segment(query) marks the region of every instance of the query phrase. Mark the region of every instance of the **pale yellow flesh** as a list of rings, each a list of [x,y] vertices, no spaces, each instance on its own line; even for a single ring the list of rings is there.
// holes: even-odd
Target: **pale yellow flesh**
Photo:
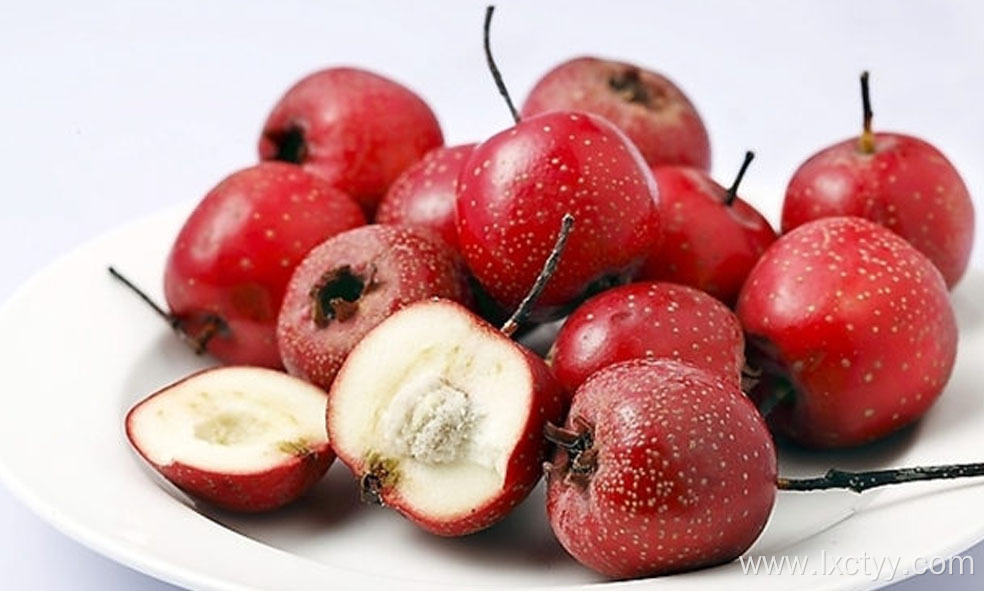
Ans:
[[[325,419],[327,394],[318,388],[280,372],[253,367],[227,367],[204,372],[171,386],[144,401],[134,409],[129,418],[128,431],[133,442],[151,462],[162,466],[177,462],[205,470],[227,473],[252,473],[272,468],[307,449],[325,444],[328,440]]]
[[[532,380],[525,357],[512,343],[479,325],[477,318],[460,307],[446,302],[425,302],[400,311],[370,333],[351,354],[333,386],[329,425],[336,448],[349,457],[383,460],[395,467],[395,485],[403,498],[421,512],[438,517],[456,515],[473,508],[498,495],[504,483],[506,466],[530,414]]]

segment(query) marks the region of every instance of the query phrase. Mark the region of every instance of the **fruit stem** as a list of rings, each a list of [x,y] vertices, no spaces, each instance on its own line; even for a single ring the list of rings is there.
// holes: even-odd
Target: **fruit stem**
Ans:
[[[575,222],[574,215],[565,212],[561,222],[561,227],[557,235],[555,243],[533,285],[509,319],[503,324],[500,331],[508,337],[511,337],[525,320],[556,270]]]
[[[737,191],[746,171],[754,157],[754,153],[751,151],[746,151],[744,160],[731,186],[727,190],[724,204],[730,206],[737,197]]]
[[[113,267],[109,265],[108,270],[110,275],[122,283],[138,296],[174,329],[177,330],[180,328],[180,320],[175,316],[165,310],[153,300],[142,290]]]
[[[158,304],[145,292],[113,267],[109,265],[108,270],[111,276],[127,287],[141,299],[169,324],[182,340],[190,346],[198,356],[206,351],[209,341],[225,327],[224,323],[218,316],[210,315],[205,319],[201,332],[197,335],[190,335],[182,325],[182,319],[168,312]]]
[[[875,143],[871,125],[873,114],[871,106],[869,87],[869,71],[863,71],[860,78],[861,85],[863,114],[863,131],[858,141],[859,150],[863,153],[870,154],[875,151]]]
[[[822,477],[795,479],[777,478],[777,486],[778,490],[799,491],[806,491],[832,489],[848,489],[858,493],[878,487],[915,481],[949,479],[984,476],[984,463],[969,463],[965,464],[956,464],[859,472],[853,472],[831,469]]]
[[[493,13],[495,8],[494,5],[487,5],[483,29],[484,35],[484,50],[487,60],[487,64],[499,93],[504,99],[515,123],[520,123],[520,117],[515,107],[499,70],[495,62],[491,51],[490,42],[490,30]]]

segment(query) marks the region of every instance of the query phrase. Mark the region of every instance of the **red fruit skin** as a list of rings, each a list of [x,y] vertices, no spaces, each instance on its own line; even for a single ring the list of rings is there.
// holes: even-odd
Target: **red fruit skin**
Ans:
[[[549,446],[542,434],[547,422],[559,422],[567,409],[567,397],[550,370],[539,356],[503,335],[500,330],[469,311],[463,310],[474,317],[476,323],[491,339],[505,339],[522,352],[527,361],[533,395],[530,411],[522,431],[524,434],[510,455],[503,484],[498,495],[483,505],[450,519],[439,521],[432,516],[420,512],[402,497],[398,487],[384,487],[380,492],[383,503],[393,508],[422,528],[437,535],[448,537],[464,536],[485,529],[501,520],[526,498],[541,478],[543,461],[548,458]],[[360,481],[369,470],[364,457],[347,455],[343,449],[338,449],[339,459],[349,467]],[[454,302],[440,300],[416,303],[416,306],[461,306]],[[327,426],[331,430],[333,421],[341,419],[332,415],[331,394],[329,393]]]
[[[515,127],[499,133],[477,147],[462,170],[457,191],[456,220],[460,249],[471,271],[493,299],[506,309],[515,309],[533,283],[554,244],[565,213],[571,213],[576,221],[557,269],[530,316],[536,321],[557,318],[599,284],[622,282],[631,276],[659,238],[658,195],[649,169],[626,137],[607,121],[586,113],[554,112],[522,120]]]
[[[651,166],[676,165],[695,167],[706,171],[710,169],[710,145],[706,128],[692,103],[674,83],[662,75],[627,63],[590,57],[579,57],[560,64],[541,78],[528,96],[522,108],[522,117],[528,117],[559,110],[583,111],[601,116],[615,124],[635,143],[644,158]],[[620,90],[612,86],[620,79],[637,80],[630,88]]]
[[[436,233],[449,245],[458,251],[458,240],[455,222],[455,201],[458,176],[467,159],[477,144],[468,144],[458,146],[437,148],[427,153],[422,159],[405,170],[390,187],[380,204],[376,216],[376,223],[415,226],[426,228]]]
[[[160,473],[177,487],[191,496],[201,499],[221,509],[242,513],[259,513],[275,510],[298,499],[322,478],[336,456],[329,445],[325,443],[286,464],[261,472],[234,474],[206,471],[177,462],[167,465],[153,465]]]
[[[164,277],[165,298],[172,313],[181,319],[184,330],[197,335],[209,314],[220,317],[227,327],[208,342],[207,351],[225,363],[281,368],[275,336],[276,319],[287,283],[295,267],[312,247],[341,232],[365,224],[365,219],[355,201],[320,179],[291,164],[270,162],[244,169],[229,176],[208,193],[185,222],[177,237],[167,260]]]
[[[649,282],[632,284],[611,289],[588,300],[570,315],[557,335],[549,356],[552,370],[566,390],[573,393],[590,375],[603,368],[623,361],[642,358],[670,358],[704,368],[739,385],[744,361],[744,337],[738,318],[719,301],[700,291],[684,286],[666,283]]]
[[[859,217],[826,218],[807,223],[779,239],[752,271],[739,300],[737,311],[750,343],[749,364],[767,373],[751,396],[761,399],[771,395],[778,382],[786,381],[795,389],[791,399],[776,406],[768,418],[772,427],[802,445],[820,448],[850,447],[878,439],[921,417],[942,392],[953,367],[957,343],[957,326],[943,278],[927,258],[891,231]]]
[[[974,207],[967,188],[957,171],[941,152],[929,143],[911,136],[891,133],[876,133],[874,153],[868,154],[858,149],[858,138],[849,139],[820,151],[805,162],[794,174],[787,188],[782,215],[782,228],[785,233],[811,220],[836,216],[859,216],[885,226],[907,240],[933,262],[943,275],[948,287],[952,288],[962,277],[967,267],[974,237]]]
[[[578,416],[593,426],[593,447],[598,450],[597,466],[585,485],[570,476],[566,450],[555,452],[553,473],[548,477],[547,510],[553,531],[566,550],[582,564],[608,577],[619,579],[666,574],[720,564],[741,555],[758,537],[771,513],[776,491],[776,455],[772,439],[753,404],[725,377],[669,359],[628,361],[604,368],[587,380],[575,394],[566,427],[576,429],[573,419]]]
[[[125,425],[127,436],[133,447],[147,463],[178,488],[190,496],[225,510],[242,513],[259,513],[275,510],[300,498],[321,479],[336,457],[328,442],[310,448],[305,454],[296,456],[287,462],[265,471],[237,473],[224,473],[207,470],[179,462],[174,462],[166,465],[153,462],[141,449],[138,438],[132,428],[131,418],[140,405],[181,383],[210,370],[206,369],[192,374],[153,394],[131,409],[126,416]]]
[[[343,361],[364,335],[397,310],[422,299],[441,297],[471,305],[472,299],[464,266],[457,254],[433,235],[420,229],[385,225],[370,225],[340,234],[313,249],[296,270],[289,283],[277,325],[277,341],[287,372],[328,390]],[[362,294],[353,316],[342,321],[333,320],[323,328],[316,323],[312,291],[327,272],[347,265],[359,276],[368,277],[374,273],[375,283]]]
[[[704,291],[729,305],[733,305],[748,273],[768,246],[776,240],[776,234],[764,217],[748,203],[737,197],[730,206],[726,205],[727,190],[699,170],[679,167],[662,167],[652,170],[659,189],[661,218],[664,228],[662,246],[647,259],[640,275],[640,279],[666,281],[687,285]]]
[[[331,68],[313,73],[300,80],[277,103],[265,122],[258,146],[260,160],[283,159],[279,152],[289,130],[301,130],[304,140],[304,155],[293,160],[355,198],[370,216],[390,185],[400,173],[430,150],[443,145],[443,136],[437,119],[426,103],[409,89],[389,79],[367,71],[351,68]]]

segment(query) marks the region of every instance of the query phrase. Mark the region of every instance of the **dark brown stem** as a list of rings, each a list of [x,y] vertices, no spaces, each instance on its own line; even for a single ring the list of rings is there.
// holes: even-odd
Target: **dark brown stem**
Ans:
[[[179,331],[180,327],[180,320],[175,316],[171,314],[159,305],[146,293],[113,267],[109,265],[108,270],[110,275],[127,287],[141,299],[174,329]]]
[[[180,330],[179,334],[185,342],[189,344],[196,355],[201,355],[206,352],[208,344],[223,328],[223,324],[217,316],[210,315],[205,320],[201,331],[193,337],[183,330]]]
[[[874,136],[872,132],[872,120],[873,114],[871,106],[869,87],[869,75],[868,71],[863,71],[860,78],[862,96],[863,118],[863,131],[858,141],[859,150],[864,153],[869,154],[874,152],[875,148]]]
[[[555,243],[531,289],[523,299],[512,315],[501,327],[501,331],[507,336],[511,337],[525,320],[556,270],[575,222],[573,215],[565,213],[561,222],[561,226],[556,238]]]
[[[111,276],[127,287],[149,306],[155,313],[165,320],[181,339],[190,346],[197,355],[203,354],[212,338],[225,329],[225,323],[217,315],[209,315],[204,319],[201,331],[196,335],[189,334],[183,325],[182,319],[170,313],[160,306],[145,292],[113,267],[109,265],[108,270]]]
[[[514,105],[500,72],[495,62],[491,51],[490,42],[490,30],[493,13],[495,8],[493,5],[488,5],[486,11],[483,30],[484,36],[484,49],[487,60],[487,64],[499,92],[504,99],[515,122],[520,123],[520,117],[517,110]]]
[[[853,472],[831,469],[822,477],[798,479],[778,478],[777,485],[778,490],[799,491],[806,491],[832,489],[848,489],[858,493],[873,488],[916,481],[950,479],[984,476],[984,463],[957,464],[857,472]]]
[[[746,151],[744,160],[731,186],[727,190],[724,204],[730,206],[737,197],[737,192],[745,173],[754,157],[754,153],[751,151]]]

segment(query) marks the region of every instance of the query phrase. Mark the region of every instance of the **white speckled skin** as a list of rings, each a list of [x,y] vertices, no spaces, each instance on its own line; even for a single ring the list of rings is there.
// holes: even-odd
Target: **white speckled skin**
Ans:
[[[577,430],[576,419],[591,425],[592,448],[598,451],[596,467],[583,483],[568,471],[570,463],[566,450],[555,452],[553,474],[549,477],[547,506],[550,522],[560,542],[579,562],[611,578],[630,578],[665,574],[719,564],[737,557],[757,539],[771,512],[776,492],[776,454],[772,439],[756,408],[733,383],[716,374],[669,359],[628,361],[601,369],[576,391],[565,427]]]
[[[953,368],[957,344],[957,326],[943,277],[927,258],[895,233],[862,218],[836,217],[809,222],[777,240],[751,272],[740,297],[737,310],[755,354],[748,363],[767,371],[752,394],[763,399],[781,386],[776,379],[788,380],[796,391],[770,414],[770,423],[783,434],[803,444],[816,447],[846,447],[865,443],[897,430],[922,416],[942,392]]]

